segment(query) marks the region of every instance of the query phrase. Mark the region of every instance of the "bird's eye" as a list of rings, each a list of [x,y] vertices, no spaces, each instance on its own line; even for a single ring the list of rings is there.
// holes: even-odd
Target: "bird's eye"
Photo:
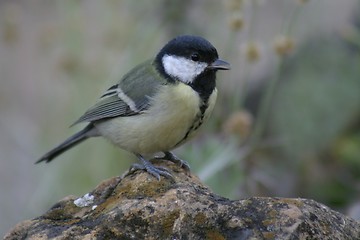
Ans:
[[[195,53],[194,52],[191,56],[191,59],[194,61],[199,61],[200,59],[200,58],[199,54]]]

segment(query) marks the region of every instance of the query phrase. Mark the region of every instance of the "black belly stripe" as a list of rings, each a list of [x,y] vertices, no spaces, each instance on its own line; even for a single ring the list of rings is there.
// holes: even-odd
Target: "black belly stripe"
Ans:
[[[198,113],[196,117],[193,122],[193,123],[189,128],[185,135],[174,147],[176,147],[186,140],[193,131],[195,131],[202,125],[206,110],[208,107],[208,102],[206,101],[207,102],[202,102],[202,103],[199,109],[200,110],[199,115]]]
[[[193,131],[195,131],[202,125],[205,115],[205,113],[209,105],[208,104],[209,99],[214,92],[214,91],[216,87],[216,81],[215,83],[216,74],[215,76],[216,71],[205,71],[200,75],[190,84],[189,85],[192,89],[198,93],[201,100],[201,104],[199,108],[199,113],[195,118],[192,125],[189,128],[184,136],[174,147],[176,147],[185,141]]]

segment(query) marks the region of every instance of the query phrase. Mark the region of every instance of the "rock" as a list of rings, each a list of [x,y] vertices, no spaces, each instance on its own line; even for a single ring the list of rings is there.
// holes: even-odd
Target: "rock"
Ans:
[[[203,185],[197,177],[184,171],[171,163],[162,162],[162,165],[167,167],[173,171],[174,180],[163,178],[159,181],[145,172],[141,171],[134,172],[123,178],[117,177],[104,181],[88,194],[80,198],[70,196],[60,201],[44,214],[34,219],[21,222],[8,233],[4,239],[169,239],[318,239],[360,239],[360,223],[312,200],[301,199],[258,197],[233,201],[215,194],[207,187]]]

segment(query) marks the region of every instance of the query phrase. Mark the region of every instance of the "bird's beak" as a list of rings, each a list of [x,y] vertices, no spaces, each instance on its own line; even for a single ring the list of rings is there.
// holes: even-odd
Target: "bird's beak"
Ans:
[[[231,68],[229,63],[220,59],[218,59],[213,62],[213,63],[208,66],[209,69],[218,70],[230,70],[230,68]]]

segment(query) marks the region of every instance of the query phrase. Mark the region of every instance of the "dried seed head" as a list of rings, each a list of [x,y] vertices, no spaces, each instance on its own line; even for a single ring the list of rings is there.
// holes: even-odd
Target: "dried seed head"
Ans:
[[[231,29],[235,31],[241,30],[243,28],[244,22],[243,16],[239,13],[234,13],[231,17],[229,23]]]
[[[226,3],[228,9],[232,11],[240,10],[241,9],[243,4],[243,0],[227,0]]]
[[[11,44],[16,42],[19,38],[19,23],[21,14],[20,7],[16,4],[9,4],[7,5],[6,5],[4,10],[2,26],[1,30],[2,40],[6,43],[7,43]]]
[[[274,42],[274,48],[276,53],[280,56],[284,56],[288,54],[293,51],[295,44],[293,39],[287,36],[282,35],[277,37],[276,38]]]
[[[245,138],[249,136],[253,123],[253,118],[251,114],[249,112],[245,111],[240,111],[238,112],[234,112],[227,120],[224,124],[223,127],[224,132],[228,134],[232,134],[240,137],[241,138]]]
[[[243,52],[244,52],[246,58],[248,62],[255,62],[259,60],[261,54],[260,53],[260,48],[258,44],[254,42],[249,42],[241,47]]]

